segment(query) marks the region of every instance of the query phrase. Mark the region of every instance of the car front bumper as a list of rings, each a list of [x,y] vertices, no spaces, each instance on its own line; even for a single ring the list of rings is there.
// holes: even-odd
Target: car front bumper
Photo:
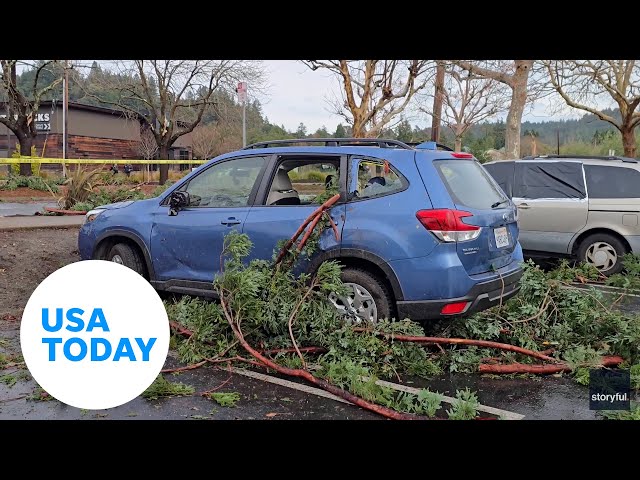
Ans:
[[[522,267],[501,276],[497,275],[492,279],[478,283],[463,297],[433,300],[411,301],[397,301],[398,319],[409,318],[416,321],[431,320],[454,316],[459,317],[468,315],[489,308],[507,300],[517,294],[520,289],[520,280],[523,274]],[[454,315],[443,315],[440,310],[449,303],[468,302],[469,304],[462,313]]]

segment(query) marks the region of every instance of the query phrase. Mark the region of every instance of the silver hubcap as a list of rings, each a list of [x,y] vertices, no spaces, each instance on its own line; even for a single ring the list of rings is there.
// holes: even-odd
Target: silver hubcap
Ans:
[[[124,265],[123,259],[118,255],[114,255],[111,260],[113,262]]]
[[[348,290],[347,296],[339,296],[335,293],[329,294],[329,299],[339,313],[345,317],[347,321],[356,324],[369,323],[374,325],[377,321],[377,308],[374,300],[370,292],[360,285],[353,283],[344,283]]]
[[[614,248],[609,244],[605,242],[595,242],[589,246],[586,252],[586,261],[594,265],[599,271],[604,272],[609,270],[616,265],[618,257]]]

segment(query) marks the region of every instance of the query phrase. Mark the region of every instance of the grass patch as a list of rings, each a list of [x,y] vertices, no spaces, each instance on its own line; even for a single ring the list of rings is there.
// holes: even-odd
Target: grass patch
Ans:
[[[155,400],[161,397],[180,396],[187,396],[192,395],[195,391],[194,387],[178,382],[169,382],[160,374],[152,384],[142,393],[142,397],[151,400]]]
[[[17,382],[18,378],[15,375],[11,374],[7,374],[3,376],[0,376],[0,383],[2,383],[6,385],[10,388],[14,386]]]
[[[235,392],[212,392],[207,394],[208,397],[216,402],[223,407],[235,407],[237,403],[241,397],[239,393]]]

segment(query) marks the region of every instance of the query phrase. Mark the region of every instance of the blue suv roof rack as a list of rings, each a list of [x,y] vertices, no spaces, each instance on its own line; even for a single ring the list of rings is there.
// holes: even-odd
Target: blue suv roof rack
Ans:
[[[380,148],[391,148],[412,149],[412,147],[401,141],[390,139],[368,138],[305,138],[301,139],[293,139],[275,140],[255,143],[247,146],[242,150],[261,148],[267,148],[270,146],[284,146],[303,143],[320,143],[327,147],[346,146],[376,146]]]

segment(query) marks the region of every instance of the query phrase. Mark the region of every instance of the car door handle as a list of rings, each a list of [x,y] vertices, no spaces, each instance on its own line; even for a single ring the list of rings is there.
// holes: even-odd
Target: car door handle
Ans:
[[[516,206],[518,207],[516,208],[521,209],[530,209],[531,207],[526,203],[522,203]]]
[[[234,217],[229,217],[228,219],[224,220],[221,221],[221,224],[229,226],[234,225],[240,224],[242,222]]]

